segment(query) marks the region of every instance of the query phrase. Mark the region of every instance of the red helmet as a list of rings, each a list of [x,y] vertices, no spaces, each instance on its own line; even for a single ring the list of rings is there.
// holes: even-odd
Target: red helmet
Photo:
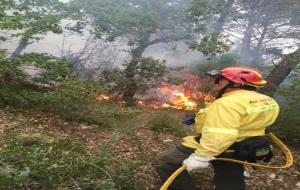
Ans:
[[[262,78],[262,73],[258,70],[254,68],[248,67],[236,66],[232,66],[234,67],[229,67],[222,69],[224,70],[218,71],[216,70],[208,72],[207,74],[212,77],[223,77],[236,84],[238,84],[242,86],[245,85],[253,86],[257,88],[262,87],[264,87],[267,82]]]

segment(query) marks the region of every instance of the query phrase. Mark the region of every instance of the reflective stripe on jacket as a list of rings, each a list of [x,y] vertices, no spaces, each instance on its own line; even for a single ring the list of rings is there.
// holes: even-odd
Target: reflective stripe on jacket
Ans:
[[[242,90],[236,90],[231,92],[226,93],[220,98],[209,105],[207,109],[201,109],[196,115],[196,132],[201,134],[201,138],[200,143],[196,141],[194,137],[190,136],[183,138],[183,145],[196,149],[195,153],[199,155],[212,157],[220,154],[223,152],[235,142],[239,142],[247,138],[257,136],[263,136],[265,133],[265,128],[273,123],[277,118],[279,111],[279,106],[275,100],[267,96],[254,91]]]

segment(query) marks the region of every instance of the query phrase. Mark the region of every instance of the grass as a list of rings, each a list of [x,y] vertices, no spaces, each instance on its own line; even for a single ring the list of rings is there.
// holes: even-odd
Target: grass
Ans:
[[[0,188],[8,190],[19,189],[68,189],[139,190],[149,189],[147,187],[153,186],[152,182],[157,180],[151,169],[151,165],[155,155],[151,154],[149,147],[144,147],[143,141],[137,133],[137,131],[148,128],[147,122],[155,121],[156,120],[160,121],[160,115],[169,113],[173,123],[177,122],[176,117],[179,115],[173,115],[174,112],[169,110],[152,110],[141,108],[126,108],[111,104],[106,103],[94,105],[93,109],[80,113],[84,116],[90,112],[89,116],[104,123],[110,127],[102,127],[104,125],[84,123],[88,128],[81,128],[82,124],[78,123],[73,119],[66,121],[64,117],[48,113],[39,112],[38,110],[30,110],[19,112],[19,110],[8,108],[0,113],[7,124],[0,137],[3,142],[0,146]],[[153,134],[153,138],[159,142],[160,140]],[[158,130],[154,133],[161,133]]]
[[[25,134],[23,130],[7,130],[3,136],[5,143],[0,146],[0,189],[91,189],[101,189],[105,190],[114,189],[143,189],[142,182],[131,178],[138,171],[134,164],[129,161],[123,162],[120,166],[120,161],[112,159],[114,156],[110,150],[114,140],[105,143],[99,146],[92,155],[87,149],[86,143],[80,140],[73,138],[64,138],[57,136],[54,138],[42,132],[38,133],[31,129]]]

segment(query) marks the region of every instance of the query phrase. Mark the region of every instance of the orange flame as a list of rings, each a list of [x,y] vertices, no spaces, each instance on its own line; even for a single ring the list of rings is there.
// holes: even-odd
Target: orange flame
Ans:
[[[154,97],[150,96],[148,99],[147,97],[143,99],[143,96],[140,98],[144,100],[138,100],[138,105],[143,106],[149,106],[155,108],[172,108],[179,109],[192,110],[196,110],[198,106],[198,104],[196,100],[200,98],[200,94],[202,97],[202,93],[193,93],[189,94],[184,92],[185,89],[181,87],[169,85],[164,85],[156,89],[154,93],[152,93],[156,95]]]
[[[189,110],[195,110],[199,107],[200,101],[207,102],[211,101],[214,98],[209,94],[205,94],[199,91],[201,85],[201,81],[199,77],[186,70],[179,73],[178,76],[183,77],[185,82],[179,85],[174,85],[165,83],[160,86],[156,88],[149,89],[145,94],[134,96],[138,100],[137,105],[142,107],[163,108],[171,108]],[[125,102],[121,100],[113,100],[112,96],[104,95],[99,95],[96,99],[99,101],[112,101],[123,104]]]
[[[106,100],[107,101],[112,100],[112,97],[111,97],[107,95],[102,94],[98,96],[97,95],[96,100],[101,101]]]

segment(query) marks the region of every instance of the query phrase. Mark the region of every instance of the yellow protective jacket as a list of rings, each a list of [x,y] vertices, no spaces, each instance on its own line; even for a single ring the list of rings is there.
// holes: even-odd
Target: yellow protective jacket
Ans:
[[[238,142],[250,137],[265,135],[265,128],[273,123],[277,118],[279,111],[279,106],[275,100],[267,96],[254,91],[244,90],[236,90],[224,94],[221,98],[217,99],[206,108],[199,111],[196,115],[196,132],[201,134],[200,143],[195,140],[194,136],[190,136],[183,138],[183,145],[196,149],[195,153],[202,156],[214,157],[220,154],[230,147],[233,143]]]

